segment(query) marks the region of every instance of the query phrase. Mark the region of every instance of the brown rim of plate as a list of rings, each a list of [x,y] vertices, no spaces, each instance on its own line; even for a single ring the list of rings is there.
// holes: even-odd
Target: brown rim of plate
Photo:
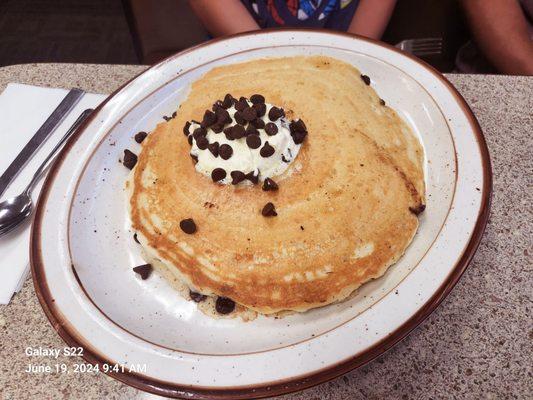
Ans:
[[[480,242],[489,217],[492,192],[492,178],[491,163],[487,145],[480,126],[472,111],[460,93],[440,72],[425,62],[390,45],[371,39],[343,32],[323,32],[328,34],[354,38],[380,46],[409,58],[430,72],[447,87],[458,103],[469,121],[477,141],[483,165],[483,184],[480,210],[471,237],[454,269],[430,299],[402,325],[384,339],[362,352],[336,364],[306,375],[294,377],[287,380],[252,386],[216,389],[204,387],[182,386],[162,381],[132,372],[109,372],[108,374],[126,384],[141,390],[168,397],[195,399],[238,399],[259,398],[284,394],[299,391],[322,383],[342,375],[371,361],[394,346],[429,316],[449,293],[458,281],[468,266]],[[69,346],[84,347],[83,358],[87,361],[100,366],[113,363],[86,346],[81,345],[79,335],[62,322],[61,312],[55,307],[54,302],[45,280],[39,240],[44,209],[43,205],[64,157],[88,125],[92,121],[103,106],[130,82],[147,71],[143,71],[116,90],[98,106],[88,119],[82,124],[65,145],[47,176],[40,194],[32,227],[30,246],[30,257],[32,277],[37,296],[47,317],[54,328]],[[253,36],[282,31],[323,33],[318,29],[283,29],[276,28],[247,32],[211,40],[185,50],[170,57],[151,67],[159,66],[176,57],[200,48],[204,48],[214,43],[241,36]]]

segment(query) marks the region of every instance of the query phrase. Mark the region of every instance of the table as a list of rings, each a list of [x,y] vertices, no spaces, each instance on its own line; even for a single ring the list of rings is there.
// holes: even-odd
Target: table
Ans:
[[[494,187],[491,216],[484,237],[472,263],[454,290],[435,312],[403,341],[371,363],[332,381],[296,394],[282,396],[283,400],[348,399],[511,398],[533,398],[532,359],[533,325],[531,315],[533,286],[531,180],[533,168],[533,77],[521,77],[450,74],[449,78],[470,104],[484,131],[493,163]],[[27,346],[61,348],[65,345],[46,318],[36,297],[30,277],[9,306],[0,306],[0,399],[57,398],[141,399],[157,397],[136,390],[102,374],[29,374],[24,371],[29,361],[24,351]],[[91,92],[109,93],[147,67],[140,66],[65,64],[28,64],[0,68],[0,92],[10,82],[69,88],[75,86]],[[52,365],[51,358],[37,357],[31,359],[36,364]],[[61,357],[57,361],[72,364],[82,359]]]

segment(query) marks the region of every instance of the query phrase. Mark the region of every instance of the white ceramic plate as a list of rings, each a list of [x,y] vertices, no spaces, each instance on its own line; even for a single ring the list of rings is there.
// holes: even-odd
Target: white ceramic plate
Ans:
[[[490,164],[487,149],[476,120],[460,95],[438,72],[395,49],[349,35],[311,31],[276,31],[247,34],[210,42],[174,56],[144,72],[111,96],[68,144],[44,185],[34,224],[31,255],[34,280],[39,298],[54,327],[70,345],[85,347],[84,357],[92,363],[127,366],[110,374],[138,388],[168,396],[239,398],[271,395],[298,390],[337,376],[374,358],[403,338],[441,302],[464,271],[478,244],[487,219],[491,188]],[[123,149],[138,150],[132,138],[137,131],[151,131],[164,115],[170,115],[185,98],[191,83],[214,66],[239,62],[256,58],[321,54],[345,60],[369,76],[377,93],[409,123],[424,145],[426,161],[427,206],[416,237],[401,260],[381,278],[362,287],[355,296],[346,302],[279,319],[261,317],[249,323],[236,319],[212,319],[198,311],[195,304],[180,297],[158,275],[142,282],[131,269],[143,262],[128,225],[123,186],[128,170],[119,164]],[[129,371],[129,365],[142,368]]]

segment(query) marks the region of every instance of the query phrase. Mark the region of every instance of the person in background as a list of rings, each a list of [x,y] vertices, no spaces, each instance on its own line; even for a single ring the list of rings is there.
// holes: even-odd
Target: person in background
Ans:
[[[322,28],[348,32],[376,39],[380,39],[388,23],[397,0],[215,0],[189,0],[190,5],[211,35],[216,36],[221,36],[273,27],[299,27]]]
[[[468,43],[459,50],[456,60],[456,66],[459,72],[471,73],[480,72],[498,72],[514,75],[533,75],[533,0],[460,0],[475,41]]]

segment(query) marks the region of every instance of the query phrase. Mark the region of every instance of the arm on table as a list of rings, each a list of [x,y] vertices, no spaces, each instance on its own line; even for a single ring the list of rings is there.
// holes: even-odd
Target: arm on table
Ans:
[[[484,54],[499,71],[508,74],[514,74],[533,75],[533,43],[530,39],[526,20],[522,10],[517,0],[461,0],[464,9],[476,42]]]
[[[361,0],[349,27],[348,32],[379,40],[383,34],[386,28],[396,4],[396,0]]]
[[[208,31],[214,36],[221,36],[259,29],[258,25],[240,0],[189,0],[190,6]]]

